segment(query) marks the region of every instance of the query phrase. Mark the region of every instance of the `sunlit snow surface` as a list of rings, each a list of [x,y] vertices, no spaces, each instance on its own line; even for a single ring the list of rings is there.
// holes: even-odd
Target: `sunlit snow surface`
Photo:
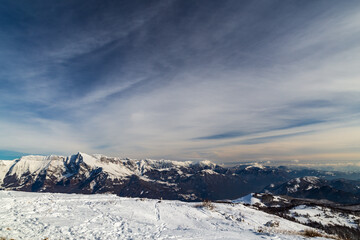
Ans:
[[[188,203],[177,201],[162,201],[145,199],[123,198],[112,195],[89,195],[13,192],[12,191],[0,191],[0,237],[19,239],[146,239],[287,239],[305,239],[295,233],[305,229],[305,226],[285,220],[245,206],[241,204],[214,204],[216,208],[212,210],[205,208],[197,207],[198,203]],[[263,226],[270,220],[276,220],[280,222],[279,227],[273,228]],[[266,233],[259,233],[258,229],[263,229]]]
[[[253,193],[249,194],[245,196],[232,201],[234,203],[243,203],[245,204],[254,205],[258,204],[260,206],[265,206],[261,201],[260,199],[256,198],[255,198]]]
[[[302,223],[315,222],[320,223],[325,226],[330,225],[337,225],[344,226],[357,229],[358,225],[354,220],[359,218],[355,215],[349,214],[344,214],[336,212],[331,211],[331,209],[325,207],[315,206],[310,206],[300,205],[290,210],[290,216],[293,217]]]

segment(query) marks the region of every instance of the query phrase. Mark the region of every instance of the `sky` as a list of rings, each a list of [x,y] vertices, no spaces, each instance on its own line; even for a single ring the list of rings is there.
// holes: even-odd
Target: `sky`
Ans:
[[[55,154],[70,155],[78,152],[97,153],[119,157],[188,160],[208,159],[218,163],[253,161],[281,161],[329,163],[360,162],[360,1],[248,0],[219,1],[208,0],[186,1],[177,0],[157,1],[146,0],[112,1],[77,0],[67,1],[22,1],[2,0],[0,6],[0,159],[11,159],[22,154]]]

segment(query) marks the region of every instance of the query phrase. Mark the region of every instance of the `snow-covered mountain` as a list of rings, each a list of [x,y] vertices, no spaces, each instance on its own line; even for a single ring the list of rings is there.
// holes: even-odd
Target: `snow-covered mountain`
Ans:
[[[165,160],[153,160],[147,159],[143,160],[121,159],[103,156],[104,155],[90,155],[83,153],[79,153],[74,155],[66,157],[62,156],[25,156],[17,160],[11,161],[0,161],[0,187],[4,189],[30,191],[62,192],[71,193],[104,193],[108,192],[123,196],[157,198],[175,199],[184,200],[198,200],[204,198],[222,197],[223,191],[216,191],[217,183],[223,183],[222,187],[232,188],[234,184],[238,184],[243,181],[237,176],[225,176],[226,170],[209,161],[205,161],[194,163],[189,161],[185,162]],[[235,194],[240,194],[235,190]]]
[[[310,199],[295,198],[287,196],[279,196],[266,193],[253,193],[243,197],[232,201],[234,203],[241,203],[259,209],[268,213],[277,215],[290,220],[323,230],[330,234],[334,234],[340,237],[340,239],[360,239],[360,205],[344,205],[333,203],[329,201],[314,200]],[[309,178],[308,181],[311,182],[316,183],[319,179]]]
[[[105,194],[84,195],[76,194],[32,193],[8,191],[0,191],[0,239],[89,239],[194,239],[244,239],[248,240],[269,239],[300,240],[315,234],[324,236],[315,239],[327,239],[323,231],[316,229],[275,216],[241,204],[221,203],[210,203],[204,204],[165,200],[164,201],[136,198],[124,198],[113,195]]]
[[[343,179],[339,179],[329,180],[317,177],[311,176],[305,176],[307,177],[296,178],[279,185],[272,185],[268,186],[265,190],[277,195],[286,195],[299,198],[321,199],[325,199],[331,201],[344,204],[356,204],[360,203],[360,181],[351,180]]]
[[[85,153],[78,153],[67,157],[54,155],[46,156],[25,156],[19,159],[11,161],[0,161],[0,189],[40,192],[79,193],[111,193],[121,196],[172,199],[187,201],[234,199],[248,194],[252,192],[260,192],[268,185],[277,186],[293,178],[306,176],[310,174],[322,177],[334,177],[335,173],[329,173],[313,170],[293,170],[281,167],[269,167],[258,164],[229,167],[223,167],[208,161],[194,163],[189,161],[153,160],[148,159],[142,160],[122,159],[100,155],[89,155]]]
[[[68,157],[60,156],[25,156],[17,160],[11,161],[0,161],[0,186],[4,189],[31,191],[64,192],[71,193],[102,193],[109,192],[125,196],[162,197],[161,192],[165,192],[165,197],[172,199],[195,199],[199,197],[197,196],[181,192],[176,183],[182,178],[187,179],[194,174],[203,175],[215,175],[219,174],[213,171],[217,166],[209,161],[205,161],[197,163],[162,160],[138,160],[111,158],[101,155],[91,155],[80,153]]]

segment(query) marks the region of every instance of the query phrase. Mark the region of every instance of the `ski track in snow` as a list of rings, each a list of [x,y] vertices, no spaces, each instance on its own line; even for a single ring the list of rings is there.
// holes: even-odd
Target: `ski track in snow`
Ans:
[[[271,215],[252,209],[241,204],[214,204],[216,208],[212,210],[196,207],[196,203],[188,203],[177,201],[166,201],[132,198],[123,198],[112,195],[91,195],[69,194],[39,193],[31,193],[7,191],[0,191],[0,236],[9,239],[79,239],[191,239],[275,239],[305,239],[298,235],[290,235],[280,234],[284,230],[297,232],[306,228],[305,226]],[[268,221],[274,219],[280,221],[280,228],[268,229],[263,225]],[[267,233],[258,233],[259,228],[265,229]]]

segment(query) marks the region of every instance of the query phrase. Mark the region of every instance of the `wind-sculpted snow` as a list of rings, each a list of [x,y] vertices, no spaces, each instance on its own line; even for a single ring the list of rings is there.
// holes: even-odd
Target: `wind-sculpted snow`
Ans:
[[[0,238],[11,239],[86,239],[90,240],[95,239],[217,239],[244,239],[248,240],[263,239],[295,239],[304,239],[300,234],[306,229],[311,229],[303,225],[238,204],[213,203],[211,210],[196,203],[188,203],[177,201],[164,201],[135,198],[123,198],[112,195],[91,195],[69,194],[37,193],[31,193],[7,191],[0,191]],[[277,222],[278,226],[268,226],[270,222]]]

